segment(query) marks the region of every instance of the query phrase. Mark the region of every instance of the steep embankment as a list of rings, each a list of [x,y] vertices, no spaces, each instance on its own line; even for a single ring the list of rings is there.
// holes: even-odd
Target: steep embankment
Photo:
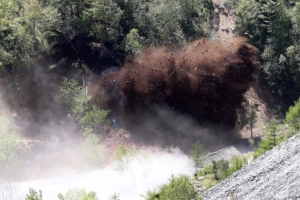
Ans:
[[[239,120],[237,123],[239,130],[240,128],[239,134],[244,138],[249,138],[251,135],[249,124],[245,123],[245,118],[249,114],[249,110],[250,106],[254,107],[257,115],[256,122],[253,128],[253,137],[260,137],[260,135],[264,130],[269,120],[272,115],[272,111],[268,107],[267,100],[270,101],[270,98],[267,91],[262,91],[259,87],[257,82],[253,82],[250,87],[248,91],[244,95],[245,101],[243,105],[242,104],[243,109],[238,110]],[[235,37],[234,31],[235,25],[235,10],[226,8],[224,4],[227,0],[213,0],[214,6],[214,12],[218,15],[219,19],[219,23],[215,27],[219,36],[220,41],[222,42],[225,48],[230,49],[234,42],[233,38]],[[243,36],[248,37],[248,33]]]
[[[252,199],[258,200],[291,199],[300,199],[300,169],[299,171],[300,163],[300,134],[294,136],[287,141],[274,148],[243,168],[215,186],[205,192],[202,196],[205,200],[222,200],[229,199],[233,196],[243,200]]]

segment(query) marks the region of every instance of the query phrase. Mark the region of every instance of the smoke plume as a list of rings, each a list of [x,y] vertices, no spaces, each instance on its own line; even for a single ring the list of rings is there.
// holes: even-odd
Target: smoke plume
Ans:
[[[101,105],[106,105],[114,112],[118,112],[118,116],[122,116],[120,121],[126,125],[131,125],[142,117],[136,114],[143,110],[152,110],[158,105],[167,104],[170,109],[174,109],[183,114],[187,113],[195,118],[202,125],[214,123],[227,126],[232,126],[236,121],[236,108],[240,107],[243,100],[243,95],[249,88],[249,84],[255,80],[254,73],[258,65],[258,62],[256,57],[257,49],[247,43],[247,39],[243,38],[234,38],[231,44],[226,45],[220,41],[209,41],[205,39],[200,39],[193,42],[188,46],[179,50],[170,50],[166,48],[145,49],[137,60],[127,60],[123,67],[119,70],[108,71],[102,75],[98,83],[97,90],[90,90],[91,93],[96,93]]]

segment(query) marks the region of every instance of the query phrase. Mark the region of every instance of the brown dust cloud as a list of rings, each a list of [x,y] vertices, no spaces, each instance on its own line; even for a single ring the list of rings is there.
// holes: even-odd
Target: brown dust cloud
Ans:
[[[112,116],[115,112],[116,119],[114,120],[126,127],[136,127],[137,125],[149,120],[150,116],[158,116],[160,122],[164,121],[161,116],[161,107],[174,111],[178,114],[173,118],[172,125],[180,123],[177,119],[184,117],[192,118],[196,123],[202,127],[215,127],[216,124],[220,127],[230,128],[234,127],[237,120],[237,108],[240,108],[244,100],[243,95],[249,89],[251,82],[255,81],[255,71],[259,64],[256,57],[257,49],[253,46],[247,43],[247,38],[233,38],[230,45],[222,43],[221,41],[210,41],[206,39],[200,39],[181,49],[171,50],[163,47],[154,49],[144,49],[138,59],[134,60],[128,59],[122,68],[109,70],[102,74],[96,85],[90,86],[90,92],[96,96],[102,106],[106,106],[112,110]],[[166,113],[165,118],[173,117]]]

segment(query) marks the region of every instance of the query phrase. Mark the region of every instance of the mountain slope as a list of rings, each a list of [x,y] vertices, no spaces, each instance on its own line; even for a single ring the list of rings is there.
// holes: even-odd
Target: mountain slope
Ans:
[[[252,199],[260,200],[289,199],[300,199],[300,136],[299,134],[292,137],[287,141],[281,144],[263,155],[251,163],[235,173],[223,181],[208,190],[202,195],[203,199],[211,200],[211,199],[215,200],[219,199],[222,200],[229,199],[232,194],[243,200]]]

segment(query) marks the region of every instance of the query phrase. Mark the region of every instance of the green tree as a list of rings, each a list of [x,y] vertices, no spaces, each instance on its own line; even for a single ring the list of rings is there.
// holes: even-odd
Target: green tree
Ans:
[[[238,2],[237,10],[236,29],[239,34],[243,36],[247,33],[250,33],[245,36],[249,36],[250,42],[260,49],[261,55],[260,54],[262,67],[259,68],[259,77],[263,87],[265,87],[271,92],[278,102],[279,114],[285,113],[288,107],[299,97],[300,80],[300,75],[299,71],[300,63],[299,55],[300,51],[299,44],[299,27],[298,18],[299,2],[294,2],[282,0],[252,0],[250,1],[242,0]]]
[[[87,88],[84,86],[80,86],[76,80],[72,79],[68,79],[64,77],[64,79],[59,88],[59,93],[56,98],[57,102],[61,104],[64,109],[81,125],[83,129],[91,129],[97,132],[99,124],[104,126],[106,122],[106,118],[109,112],[108,110],[104,110],[95,105],[92,96],[87,94]]]
[[[120,200],[120,195],[116,193],[112,195],[111,195],[109,200]]]
[[[58,194],[58,198],[61,200],[99,200],[98,196],[97,198],[96,192],[86,192],[86,190],[84,189],[75,188],[73,189],[69,189],[64,196],[60,193]]]
[[[247,161],[245,157],[242,157],[237,156],[233,157],[230,161],[230,166],[228,170],[227,176],[228,176],[239,170],[245,165],[247,164]]]
[[[38,192],[32,188],[29,188],[29,194],[26,194],[26,196],[25,200],[41,200],[43,199],[42,195],[42,191],[40,190],[38,191],[40,192]]]
[[[257,119],[257,115],[255,107],[252,105],[249,106],[248,122],[250,127],[250,132],[252,140],[253,138],[253,129],[257,120],[255,119]]]
[[[214,179],[217,180],[219,180],[218,173],[218,165],[217,161],[213,160],[212,163],[212,171],[214,175]]]
[[[74,101],[76,97],[78,97],[83,89],[82,86],[80,86],[76,80],[72,79],[68,79],[65,77],[63,77],[63,80],[59,88],[59,93],[56,98],[57,100],[63,107],[65,109],[68,111],[71,111],[72,107],[74,107],[75,101]]]
[[[300,99],[295,102],[294,106],[291,106],[286,114],[286,118],[285,120],[295,131],[299,132],[300,128]]]
[[[274,119],[272,119],[269,124],[267,128],[267,131],[266,138],[260,141],[259,146],[255,151],[254,155],[254,159],[258,158],[261,155],[270,150],[274,147],[278,145],[279,143],[283,141],[283,136],[279,134],[278,134],[277,130],[278,126],[276,120]]]
[[[190,157],[191,157],[191,158],[194,163],[195,169],[196,174],[198,170],[198,169],[202,167],[203,165],[203,157],[205,154],[203,149],[202,146],[198,140],[195,144],[193,144]]]
[[[125,171],[129,172],[133,179],[134,183],[135,187],[136,185],[136,184],[132,167],[133,167],[132,164],[133,160],[135,159],[137,155],[137,151],[134,147],[134,149],[127,149],[122,143],[117,150],[115,158],[116,160],[115,166],[115,170],[121,173],[124,173]]]
[[[104,0],[96,0],[92,1],[89,7],[84,11],[84,15],[85,23],[90,25],[89,35],[96,37],[100,42],[115,42],[118,37],[120,36],[121,32],[120,24],[119,24],[123,14],[123,12],[117,4],[112,0],[102,1]]]
[[[127,34],[125,40],[125,50],[129,52],[135,54],[133,55],[137,56],[141,53],[143,46],[142,41],[143,43],[143,39],[139,34],[137,29],[134,28],[129,31],[131,32]]]
[[[101,138],[100,136],[95,134],[91,129],[87,129],[89,130],[85,130],[83,134],[85,138],[84,137],[83,144],[84,154],[87,164],[91,166],[102,166],[105,161],[106,157],[106,149],[104,145],[100,143]]]
[[[146,192],[146,195],[142,195],[145,200],[160,200],[158,199],[167,200],[190,200],[194,199],[195,200],[199,200],[201,199],[195,190],[195,189],[192,184],[190,178],[186,175],[179,175],[178,177],[174,177],[172,174],[172,176],[167,183],[159,186],[157,192],[151,190]]]
[[[219,160],[217,163],[218,169],[218,176],[217,176],[219,180],[223,180],[224,179],[228,176],[229,162],[225,160],[221,159],[223,160]]]
[[[238,6],[236,10],[236,14],[238,17],[236,22],[237,24],[237,30],[238,30],[244,33],[245,31],[250,30],[250,31],[254,28],[255,28],[257,21],[256,17],[257,19],[259,4],[254,0],[240,0]]]

